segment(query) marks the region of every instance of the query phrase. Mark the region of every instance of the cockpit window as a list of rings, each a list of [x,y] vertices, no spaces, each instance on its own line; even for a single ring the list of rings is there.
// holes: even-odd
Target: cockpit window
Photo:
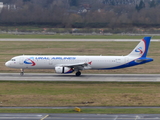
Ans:
[[[16,61],[16,59],[11,59],[11,61]]]

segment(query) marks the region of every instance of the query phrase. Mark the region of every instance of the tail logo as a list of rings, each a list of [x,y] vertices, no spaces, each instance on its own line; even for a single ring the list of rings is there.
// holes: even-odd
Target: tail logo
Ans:
[[[24,62],[26,64],[31,64],[31,66],[35,66],[37,64],[31,59],[33,59],[32,56],[31,58],[27,58]]]
[[[143,54],[143,52],[142,47],[138,47],[140,48],[135,49],[135,52],[138,52],[139,54]]]

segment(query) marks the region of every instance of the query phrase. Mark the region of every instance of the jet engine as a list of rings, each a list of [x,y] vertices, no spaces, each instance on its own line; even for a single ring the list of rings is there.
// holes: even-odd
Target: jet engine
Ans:
[[[55,67],[55,69],[56,73],[63,74],[70,73],[74,72],[73,68],[67,67]]]

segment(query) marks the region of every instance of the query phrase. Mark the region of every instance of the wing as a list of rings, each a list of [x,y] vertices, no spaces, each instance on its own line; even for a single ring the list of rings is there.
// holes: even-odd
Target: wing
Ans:
[[[83,70],[85,66],[86,68],[88,65],[88,63],[84,62],[80,62],[82,63],[78,63],[68,64],[58,64],[55,66],[64,67],[69,67],[73,68],[77,70]]]

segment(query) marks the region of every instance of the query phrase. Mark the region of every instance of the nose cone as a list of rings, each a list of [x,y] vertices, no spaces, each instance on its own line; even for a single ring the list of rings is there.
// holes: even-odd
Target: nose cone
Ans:
[[[5,64],[5,66],[9,67],[9,63],[8,60]]]

